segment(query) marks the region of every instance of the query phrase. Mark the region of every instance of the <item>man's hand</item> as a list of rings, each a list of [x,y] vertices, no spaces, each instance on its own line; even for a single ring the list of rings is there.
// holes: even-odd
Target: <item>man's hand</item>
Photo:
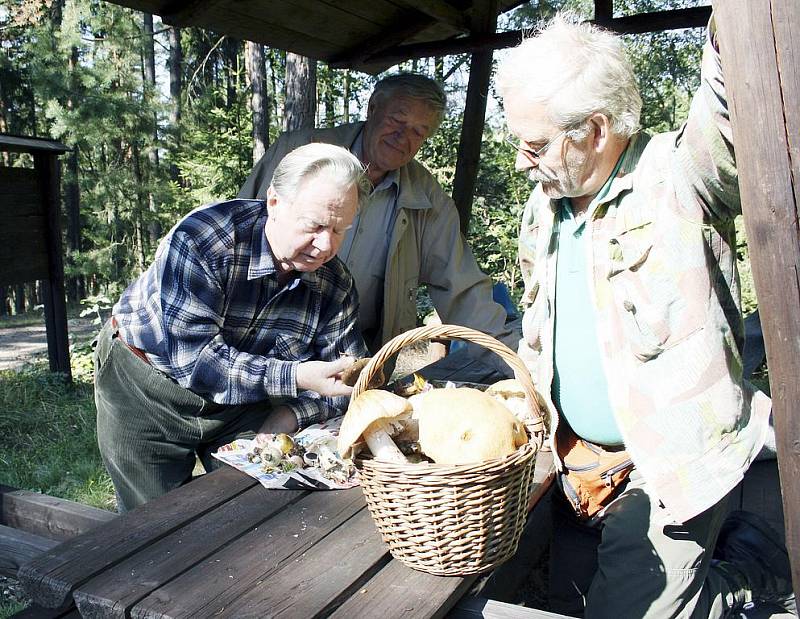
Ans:
[[[323,396],[333,397],[338,396],[349,396],[352,391],[352,387],[346,385],[342,380],[341,373],[356,361],[351,357],[346,356],[331,362],[319,361],[310,361],[298,364],[296,378],[298,391],[309,390],[316,392]]]
[[[297,419],[294,413],[285,405],[278,405],[268,415],[256,434],[256,441],[259,445],[266,442],[267,436],[281,433],[292,434],[297,431],[298,427]]]

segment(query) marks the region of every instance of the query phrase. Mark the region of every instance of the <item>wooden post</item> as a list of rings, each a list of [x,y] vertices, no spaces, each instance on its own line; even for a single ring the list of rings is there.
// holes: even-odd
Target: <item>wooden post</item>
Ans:
[[[800,189],[800,43],[795,35],[800,31],[800,5],[796,2],[772,2],[768,0],[714,0],[715,16],[730,108],[745,226],[749,241],[750,255],[767,353],[783,500],[787,550],[792,561],[794,591],[800,591],[800,467],[800,248],[798,221]]]
[[[489,84],[491,74],[493,50],[488,49],[473,53],[471,57],[470,75],[458,153],[457,163],[453,189],[453,197],[459,213],[462,233],[467,234],[472,208],[472,202],[479,162]],[[497,12],[497,0],[491,0],[487,2],[476,4],[474,11],[481,11],[481,15],[475,15],[473,23],[473,34],[492,33],[496,30]]]
[[[60,218],[61,214],[60,203],[60,165],[56,154],[34,153],[34,166],[41,179],[42,199],[46,206],[47,220],[47,256],[48,278],[42,281],[49,364],[51,371],[63,373],[71,380],[71,375],[64,280]]]

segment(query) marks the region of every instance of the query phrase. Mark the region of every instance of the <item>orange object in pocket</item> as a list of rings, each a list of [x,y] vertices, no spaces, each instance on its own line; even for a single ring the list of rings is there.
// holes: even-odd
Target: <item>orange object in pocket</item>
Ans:
[[[635,466],[626,450],[608,450],[601,446],[579,438],[563,420],[556,433],[556,443],[557,453],[565,469],[559,473],[559,480],[566,496],[575,510],[577,516],[582,519],[588,519],[595,515],[613,499],[621,484],[627,479]]]

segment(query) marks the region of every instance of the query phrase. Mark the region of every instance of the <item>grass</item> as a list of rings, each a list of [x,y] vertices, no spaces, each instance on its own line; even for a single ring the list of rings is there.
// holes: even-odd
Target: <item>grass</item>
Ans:
[[[85,345],[71,350],[72,384],[65,381],[62,376],[51,374],[46,359],[29,365],[20,371],[0,371],[0,483],[67,499],[107,510],[115,510],[114,488],[102,464],[96,440],[96,414],[93,397],[93,364],[89,346]],[[22,610],[27,604],[23,594],[11,579],[0,583],[0,619],[5,619]],[[26,324],[22,321],[14,326]]]
[[[0,482],[12,486],[76,501],[103,509],[115,509],[113,488],[101,462],[96,440],[95,411],[93,397],[91,352],[88,345],[72,351],[73,384],[66,382],[62,377],[49,372],[46,361],[38,362],[25,367],[22,371],[0,371]]]

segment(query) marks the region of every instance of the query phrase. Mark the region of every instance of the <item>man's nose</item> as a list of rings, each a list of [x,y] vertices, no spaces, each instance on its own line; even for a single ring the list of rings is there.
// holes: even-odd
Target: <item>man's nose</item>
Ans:
[[[534,162],[531,158],[522,152],[518,151],[516,156],[515,163],[515,169],[519,171],[525,171],[534,168],[538,166],[538,162]]]
[[[329,230],[325,230],[320,232],[315,235],[314,243],[314,247],[321,252],[328,252],[332,250],[333,244],[333,232]]]

